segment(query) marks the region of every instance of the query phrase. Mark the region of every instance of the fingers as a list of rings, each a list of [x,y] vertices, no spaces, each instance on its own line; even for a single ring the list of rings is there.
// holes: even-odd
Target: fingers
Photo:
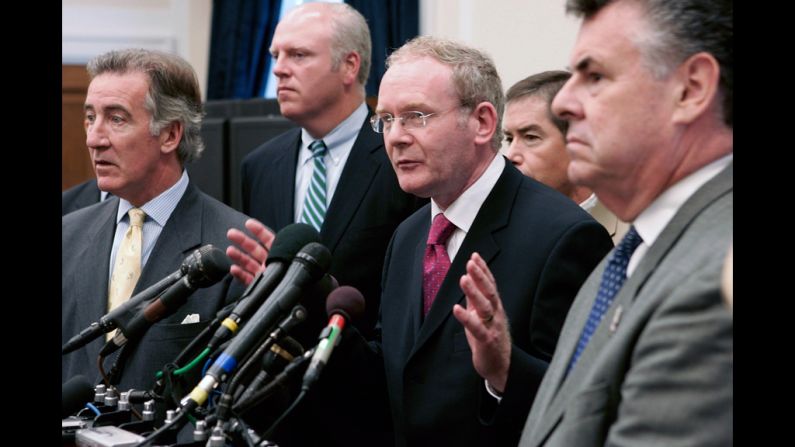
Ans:
[[[481,319],[477,316],[476,312],[469,310],[471,307],[465,309],[462,305],[456,304],[453,308],[453,315],[464,327],[474,339],[483,343],[487,342],[489,339],[488,329]]]
[[[264,264],[249,256],[244,252],[233,246],[229,246],[226,250],[227,255],[231,260],[235,264],[231,267],[235,267],[245,272],[253,278],[257,273],[264,269]],[[236,277],[245,283],[248,283],[236,275],[234,270],[230,269],[230,272]]]
[[[275,233],[266,226],[257,220],[250,217],[245,223],[246,229],[252,233],[259,241],[262,244],[269,250],[275,237]]]
[[[461,287],[467,296],[469,302],[475,309],[479,317],[487,323],[493,319],[496,312],[500,311],[501,305],[499,295],[497,289],[496,282],[485,262],[477,253],[473,253],[466,266],[467,273],[463,276],[460,282]]]
[[[488,267],[485,261],[477,252],[474,252],[471,257],[471,258],[480,269],[485,275],[489,282],[494,285],[495,290],[496,292],[496,281],[492,273]]]
[[[243,253],[247,257],[260,264],[264,264],[268,254],[268,249],[264,248],[259,242],[237,229],[231,228],[227,233],[227,237],[231,242],[240,247],[239,251]],[[241,267],[248,269],[245,265]]]
[[[237,279],[242,283],[247,286],[250,284],[254,277],[254,276],[242,269],[238,266],[233,264],[230,268],[230,274]]]

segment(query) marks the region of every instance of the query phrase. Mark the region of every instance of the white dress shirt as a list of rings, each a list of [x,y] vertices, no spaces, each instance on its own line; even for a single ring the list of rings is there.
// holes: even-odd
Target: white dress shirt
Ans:
[[[297,162],[295,179],[294,220],[299,223],[303,208],[306,193],[310,183],[313,171],[312,152],[309,148],[310,144],[317,140],[323,140],[327,150],[324,160],[326,167],[326,207],[330,204],[347,160],[360,131],[363,123],[368,114],[367,105],[363,102],[357,109],[329,133],[321,138],[314,138],[303,128],[301,132],[301,145]]]

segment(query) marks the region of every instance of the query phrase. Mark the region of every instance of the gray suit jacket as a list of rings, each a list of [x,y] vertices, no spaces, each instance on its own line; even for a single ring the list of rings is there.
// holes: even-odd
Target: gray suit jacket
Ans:
[[[115,228],[115,218],[119,201],[116,196],[69,214],[62,218],[62,344],[106,313],[110,255]],[[246,216],[209,197],[190,183],[188,188],[163,229],[132,293],[137,293],[178,269],[185,257],[200,246],[210,243],[223,250],[227,245],[226,232],[230,227],[243,228]],[[175,314],[153,325],[146,333],[127,359],[120,381],[120,390],[132,388],[147,389],[152,385],[154,374],[166,363],[171,362],[184,347],[205,327],[227,300],[237,298],[243,287],[236,287],[230,291],[231,275],[227,275],[223,280],[210,287],[196,290]],[[106,341],[103,336],[84,347],[62,357],[62,383],[77,374],[83,374],[91,380],[99,378],[96,363],[99,351]],[[180,324],[187,314],[200,314],[200,323]],[[104,363],[107,372],[116,356],[114,352]]]
[[[594,301],[605,264],[604,259],[581,288],[566,320],[551,364],[537,394],[520,441],[522,447],[545,445],[571,447],[605,445],[638,446],[726,446],[732,444],[733,327],[731,316],[720,296],[720,277],[725,254],[733,235],[733,169],[732,164],[690,197],[663,231],[619,292],[573,370],[564,378],[564,373]]]
[[[100,201],[101,193],[98,188],[96,179],[93,178],[70,188],[62,192],[62,216],[74,211],[94,204]]]

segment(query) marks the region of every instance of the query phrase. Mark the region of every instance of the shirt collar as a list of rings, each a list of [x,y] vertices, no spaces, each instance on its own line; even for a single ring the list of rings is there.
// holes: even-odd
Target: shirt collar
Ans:
[[[498,180],[504,169],[505,164],[505,160],[503,156],[496,153],[491,162],[480,178],[462,193],[446,210],[442,210],[435,201],[431,198],[431,221],[438,213],[443,212],[446,218],[458,228],[466,232],[468,232],[482,205]]]
[[[659,195],[647,208],[640,213],[633,223],[638,233],[642,237],[644,245],[651,246],[684,203],[702,186],[718,174],[732,162],[734,154],[729,154],[703,167],[682,179]]]
[[[302,149],[299,156],[301,160],[301,165],[307,163],[312,157],[312,153],[308,148],[311,143],[319,139],[322,139],[327,149],[327,155],[334,165],[338,165],[343,155],[339,149],[343,146],[343,143],[352,139],[360,132],[363,123],[368,114],[368,109],[364,102],[350,115],[327,134],[320,138],[314,138],[304,129],[301,130]]]
[[[173,185],[165,191],[140,207],[145,213],[147,217],[163,227],[184,194],[190,181],[187,172],[184,168],[180,179]],[[119,206],[117,211],[116,222],[118,224],[133,206],[129,201],[120,198]]]
[[[597,196],[593,192],[588,198],[578,205],[586,211],[590,211],[592,209],[597,205],[598,201]]]

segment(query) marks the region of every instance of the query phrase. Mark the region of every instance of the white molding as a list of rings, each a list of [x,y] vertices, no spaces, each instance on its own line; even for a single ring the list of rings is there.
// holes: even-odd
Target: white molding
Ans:
[[[177,53],[177,42],[175,37],[167,35],[159,36],[129,35],[125,36],[116,34],[112,35],[74,36],[62,36],[62,64],[85,64],[92,58],[107,51],[126,48],[142,48],[158,50],[171,53]]]

